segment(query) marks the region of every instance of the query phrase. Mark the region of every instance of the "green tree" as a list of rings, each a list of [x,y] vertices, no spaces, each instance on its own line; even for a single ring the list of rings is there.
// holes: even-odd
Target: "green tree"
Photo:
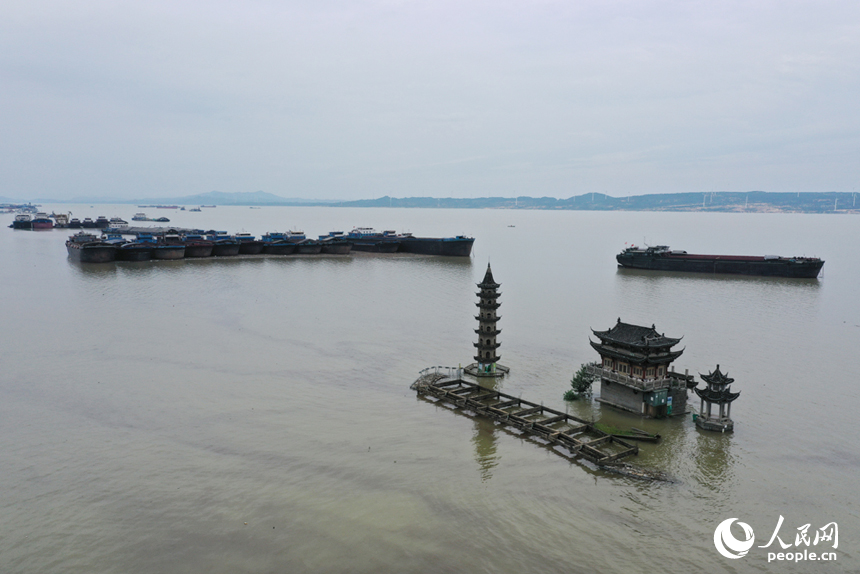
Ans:
[[[574,375],[571,381],[571,388],[566,391],[563,398],[568,401],[578,400],[579,398],[591,395],[591,388],[594,381],[595,377],[587,371],[587,364],[582,364],[580,368]]]

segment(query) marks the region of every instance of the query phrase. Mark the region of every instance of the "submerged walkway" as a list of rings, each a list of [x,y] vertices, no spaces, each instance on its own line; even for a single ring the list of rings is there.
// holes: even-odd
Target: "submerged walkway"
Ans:
[[[431,367],[420,372],[419,377],[410,387],[419,394],[474,411],[477,415],[489,417],[502,424],[514,427],[528,434],[538,437],[553,447],[560,447],[566,450],[571,458],[582,457],[600,466],[616,462],[628,456],[638,454],[639,447],[595,428],[592,423],[563,412],[507,394],[489,389],[463,379],[463,370],[451,367]]]

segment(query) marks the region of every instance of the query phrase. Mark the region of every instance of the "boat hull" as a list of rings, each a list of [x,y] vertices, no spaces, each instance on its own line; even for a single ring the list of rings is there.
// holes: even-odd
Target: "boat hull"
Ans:
[[[769,258],[753,256],[718,256],[672,253],[652,255],[622,252],[616,258],[620,267],[660,271],[672,271],[717,274],[730,274],[798,278],[817,278],[825,261],[808,258]]]
[[[395,253],[399,251],[401,245],[400,241],[354,241],[352,249],[355,251],[378,253]]]
[[[210,242],[196,242],[192,243],[186,243],[185,258],[203,258],[212,256],[214,247],[214,244]]]
[[[400,246],[400,252],[443,256],[470,257],[474,238],[463,237],[441,238],[431,238],[410,237],[401,239]]]
[[[338,254],[342,255],[349,254],[352,249],[352,243],[343,241],[345,242],[322,242],[322,253],[329,254]]]
[[[261,253],[273,255],[288,255],[295,252],[296,246],[294,243],[283,241],[285,242],[266,242]]]
[[[317,254],[321,253],[322,249],[322,245],[318,243],[300,243],[296,245],[296,254]]]
[[[124,245],[126,246],[121,246],[116,249],[116,260],[121,261],[144,261],[152,259],[152,246],[136,245]]]
[[[239,254],[247,254],[252,255],[261,253],[264,247],[263,241],[242,241],[240,244]]]
[[[67,249],[69,258],[76,262],[87,263],[102,263],[115,261],[116,253],[116,247],[111,245],[93,244],[67,244]]]
[[[152,259],[161,260],[175,260],[184,258],[186,249],[184,245],[160,245],[152,247]]]
[[[212,255],[221,257],[226,256],[235,256],[239,254],[240,248],[240,244],[237,242],[216,242],[213,247]]]
[[[32,220],[32,230],[48,230],[53,229],[54,226],[52,220]]]

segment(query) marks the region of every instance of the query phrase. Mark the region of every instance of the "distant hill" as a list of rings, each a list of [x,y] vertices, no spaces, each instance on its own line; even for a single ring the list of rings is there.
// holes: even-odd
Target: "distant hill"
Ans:
[[[617,198],[599,193],[585,194],[564,199],[545,197],[536,198],[524,196],[515,198],[492,197],[482,198],[433,198],[427,197],[395,198],[387,196],[376,199],[339,202],[337,206],[360,207],[463,208],[532,209],[623,211],[684,211],[747,212],[822,213],[860,213],[860,206],[856,201],[856,194],[849,192],[819,192],[777,193],[758,191],[746,192],[718,192],[696,193],[653,194]]]
[[[299,198],[286,198],[262,191],[230,193],[226,192],[212,191],[206,193],[184,196],[139,198],[133,199],[109,197],[79,197],[63,200],[43,198],[38,198],[33,201],[48,203],[104,203],[150,205],[160,204],[177,205],[228,205],[251,206],[294,205],[328,205],[334,202],[327,200],[311,200]]]
[[[227,205],[257,206],[268,205],[285,205],[328,204],[328,201],[310,200],[295,198],[286,198],[262,191],[229,193],[216,191],[212,191],[207,193],[160,200],[139,200],[151,203],[170,202],[177,204],[204,204]]]
[[[136,199],[98,198],[76,198],[72,200],[36,199],[38,203],[130,203],[140,205],[169,204],[174,205],[300,206],[423,208],[520,209],[615,211],[678,211],[812,213],[860,213],[860,205],[856,202],[857,194],[849,192],[811,192],[789,193],[756,191],[744,192],[710,192],[651,194],[622,197],[613,197],[600,193],[589,193],[562,199],[551,197],[518,197],[448,198],[414,197],[399,198],[387,196],[371,199],[345,201],[286,198],[262,191],[232,193],[213,191],[206,193],[185,196]],[[14,203],[1,197],[0,202]]]

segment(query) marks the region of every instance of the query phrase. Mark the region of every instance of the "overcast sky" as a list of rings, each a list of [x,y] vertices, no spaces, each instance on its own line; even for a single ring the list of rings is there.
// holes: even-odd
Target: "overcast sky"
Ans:
[[[456,0],[244,1],[150,0],[146,2],[3,0],[0,13],[0,196],[69,198],[86,195],[134,198],[262,190],[286,197],[331,198],[522,195],[566,197],[595,191],[617,196],[686,191],[860,191],[860,1],[661,2]]]

